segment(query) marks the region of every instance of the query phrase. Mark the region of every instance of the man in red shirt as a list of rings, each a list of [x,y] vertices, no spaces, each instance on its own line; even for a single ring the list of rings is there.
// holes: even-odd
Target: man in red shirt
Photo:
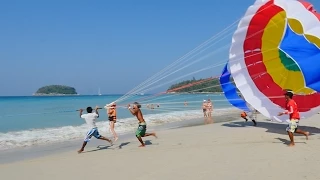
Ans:
[[[308,138],[309,132],[301,131],[303,130],[298,129],[299,119],[300,121],[300,116],[296,102],[292,99],[293,95],[293,93],[288,91],[284,94],[286,99],[286,111],[278,114],[280,116],[284,114],[289,114],[289,117],[290,121],[286,130],[287,131],[291,142],[289,145],[289,146],[293,146],[295,145],[294,140],[293,133],[296,133],[305,135],[307,140],[308,140]]]

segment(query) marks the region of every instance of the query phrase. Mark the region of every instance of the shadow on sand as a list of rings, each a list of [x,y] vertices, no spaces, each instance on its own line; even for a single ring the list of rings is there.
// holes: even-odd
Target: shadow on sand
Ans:
[[[268,122],[257,122],[257,126],[254,128],[262,128],[266,129],[266,132],[271,133],[284,135],[288,135],[287,134],[286,130],[287,124],[280,124]],[[248,121],[249,122],[232,122],[223,124],[222,126],[234,128],[239,128],[249,126],[253,126],[253,123]],[[304,131],[308,131],[310,134],[309,136],[320,134],[320,129],[315,127],[305,126],[299,126],[298,128]],[[290,144],[290,143],[289,139],[278,138],[274,138],[286,145]],[[304,136],[299,134],[298,134],[294,134],[294,136]],[[305,142],[294,142],[297,143],[304,143],[305,145]]]
[[[281,141],[278,143],[283,143],[285,145],[289,145],[290,143],[291,142],[287,139],[280,138],[276,138],[274,139]],[[295,144],[299,143],[306,144],[306,142],[295,142]],[[274,143],[275,143],[275,142],[274,141]]]
[[[88,151],[82,152],[84,153],[88,153],[102,150],[105,150],[113,146],[109,145],[107,146],[103,145],[100,145],[96,147],[99,149],[96,149]]]
[[[257,122],[257,124],[256,128],[262,128],[266,129],[266,132],[271,133],[279,134],[283,135],[287,135],[286,129],[287,125],[288,124],[282,124],[267,122]],[[249,122],[232,122],[223,124],[222,126],[234,128],[239,128],[249,126],[253,126],[253,123],[248,121]],[[315,127],[305,126],[300,125],[298,128],[304,131],[306,131],[310,132],[310,136],[317,134],[320,134],[320,129]],[[299,134],[295,134],[295,136],[303,136]]]
[[[108,145],[109,146],[104,145],[100,145],[96,147],[98,148],[93,150],[82,152],[85,153],[95,152],[98,151],[105,150],[110,149],[108,148],[115,146],[113,145],[114,146]],[[121,149],[125,146],[126,146],[132,142],[123,142],[125,143],[121,143],[117,148],[117,149]],[[156,145],[152,143],[151,140],[146,140],[145,143],[146,147],[148,145]]]
[[[146,140],[145,143],[145,145],[152,145],[154,144],[150,141],[152,140]]]
[[[127,145],[131,143],[129,142],[124,142],[126,143],[121,143],[118,147],[119,149],[123,149],[121,148]]]

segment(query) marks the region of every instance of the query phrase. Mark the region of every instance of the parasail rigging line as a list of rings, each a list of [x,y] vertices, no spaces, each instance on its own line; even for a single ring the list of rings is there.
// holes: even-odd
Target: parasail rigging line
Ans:
[[[196,51],[209,43],[217,37],[220,37],[216,35],[220,35],[222,34],[229,29],[234,25],[242,19],[240,17],[240,19],[236,21],[223,30],[219,33],[203,43],[199,46],[191,51],[174,62],[170,65],[165,68],[148,79],[142,83],[131,90],[127,93],[116,100],[116,102],[118,102],[123,101],[129,97],[127,96],[134,96],[136,93],[133,92],[138,92],[137,88],[138,89],[145,89],[140,87],[143,87],[148,83],[154,79],[158,76],[159,76],[164,72],[179,62],[185,59],[185,57],[189,56],[189,54],[191,54],[195,51]],[[262,12],[272,6],[270,5],[265,8],[257,12]]]

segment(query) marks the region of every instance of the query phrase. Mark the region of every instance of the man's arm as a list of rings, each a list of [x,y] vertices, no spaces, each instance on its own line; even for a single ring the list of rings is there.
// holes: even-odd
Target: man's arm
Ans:
[[[83,109],[81,109],[79,110],[80,114],[79,113],[80,117],[81,118],[82,118],[81,115],[82,117]]]
[[[293,107],[291,106],[289,106],[289,111],[287,110],[283,113],[285,114],[292,114],[293,112]]]
[[[98,111],[99,107],[97,105],[95,108],[95,113],[97,114],[97,118],[99,118],[99,112]]]
[[[293,112],[293,107],[291,106],[289,106],[289,111],[287,110],[278,114],[280,116],[284,114],[292,114]]]
[[[132,115],[136,115],[136,114],[138,110],[136,109],[131,108],[129,104],[128,106],[128,109],[131,113]]]

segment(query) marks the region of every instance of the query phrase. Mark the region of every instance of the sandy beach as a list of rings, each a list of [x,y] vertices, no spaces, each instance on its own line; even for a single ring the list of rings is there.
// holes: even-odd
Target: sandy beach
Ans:
[[[77,154],[76,150],[28,160],[0,165],[1,179],[31,179],[35,180],[68,179],[98,179],[137,180],[173,180],[226,179],[230,180],[277,179],[288,179],[292,180],[299,179],[320,179],[318,168],[320,164],[320,159],[317,155],[320,145],[319,137],[320,128],[319,114],[301,122],[299,127],[312,133],[307,142],[304,136],[295,136],[296,147],[287,147],[288,139],[285,130],[286,125],[270,122],[259,116],[258,127],[253,127],[251,122],[246,123],[242,120],[217,123],[205,125],[158,131],[158,139],[151,137],[145,139],[147,146],[143,148],[138,148],[139,142],[133,137],[124,142],[120,140],[113,146],[100,142],[100,147],[88,146],[85,153]]]

